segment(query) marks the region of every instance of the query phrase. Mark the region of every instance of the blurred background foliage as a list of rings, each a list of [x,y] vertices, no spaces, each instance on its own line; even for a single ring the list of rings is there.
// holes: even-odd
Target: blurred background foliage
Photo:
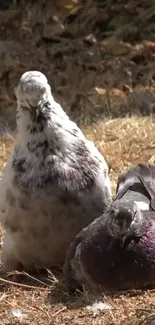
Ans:
[[[31,69],[37,69],[46,74],[51,85],[54,96],[63,106],[71,117],[79,123],[93,121],[97,119],[106,119],[135,114],[148,115],[154,112],[155,97],[154,93],[155,83],[155,5],[154,0],[80,0],[59,0],[55,1],[33,0],[0,0],[0,80],[1,84],[0,91],[0,119],[2,123],[7,123],[11,128],[15,128],[15,113],[16,103],[13,91],[22,73]]]

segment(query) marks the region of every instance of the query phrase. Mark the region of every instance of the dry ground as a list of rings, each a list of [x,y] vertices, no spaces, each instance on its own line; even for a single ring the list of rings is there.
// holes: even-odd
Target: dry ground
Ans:
[[[100,325],[137,324],[149,324],[151,318],[155,317],[155,291],[135,292],[130,292],[112,297],[106,294],[102,291],[79,294],[75,297],[70,297],[67,292],[61,276],[57,271],[53,271],[54,277],[50,272],[48,277],[39,277],[45,284],[40,284],[38,279],[30,279],[27,275],[23,275],[17,286],[10,283],[5,283],[4,279],[10,281],[10,277],[3,277],[3,273],[1,273],[0,284],[0,324],[28,324],[37,325],[47,324],[56,325],[61,324],[66,325],[70,324],[83,325],[87,324]],[[87,137],[95,142],[97,146],[108,161],[110,168],[110,174],[112,182],[113,194],[115,193],[115,188],[117,180],[117,175],[133,164],[140,162],[148,162],[155,163],[155,116],[140,118],[136,117],[112,120],[107,122],[100,121],[88,126],[83,125],[82,128]],[[2,136],[0,143],[0,169],[2,170],[8,156],[11,151],[14,140],[9,136]],[[97,301],[105,302],[110,305],[111,309],[106,309],[98,314],[86,307]],[[23,283],[31,287],[23,287]],[[58,277],[59,282],[55,281]]]

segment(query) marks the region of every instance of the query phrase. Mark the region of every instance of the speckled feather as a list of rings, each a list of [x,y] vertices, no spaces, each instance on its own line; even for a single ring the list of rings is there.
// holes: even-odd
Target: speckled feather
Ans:
[[[14,150],[7,164],[3,174],[0,190],[0,220],[6,232],[3,247],[2,257],[5,269],[9,271],[15,268],[16,262],[21,262],[26,269],[34,264],[49,267],[63,262],[68,248],[75,235],[85,226],[101,215],[111,201],[111,188],[108,173],[108,165],[93,143],[87,140],[75,123],[71,121],[62,108],[53,98],[50,87],[45,76],[39,72],[31,71],[25,73],[21,78],[16,91],[17,101],[17,122],[18,134]]]

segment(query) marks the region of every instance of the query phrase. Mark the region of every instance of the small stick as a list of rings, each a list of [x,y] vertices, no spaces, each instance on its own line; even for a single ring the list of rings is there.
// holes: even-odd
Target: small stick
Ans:
[[[24,275],[28,277],[33,280],[34,280],[39,283],[45,286],[49,287],[49,285],[44,282],[40,280],[35,277],[31,276],[31,275],[24,271],[22,272],[16,271],[15,273],[20,275]]]
[[[60,282],[58,280],[54,275],[49,269],[46,269],[48,273],[51,277],[50,281],[53,283],[55,283]]]
[[[66,308],[67,307],[63,307],[63,308],[59,310],[50,316],[52,316],[53,317],[57,315],[61,312],[65,310]]]
[[[2,296],[0,298],[0,302],[2,302],[4,298],[8,297],[7,296],[5,292],[3,295],[2,293]]]
[[[152,308],[135,308],[136,311],[145,312],[150,312],[148,313],[152,312],[155,313],[155,309],[154,308],[150,309]]]
[[[46,288],[33,286],[28,285],[19,283],[12,281],[1,278],[0,277],[0,282],[3,282],[4,283],[13,285],[25,288],[33,289],[37,290],[41,290],[45,291],[50,290],[48,291],[52,290],[50,288]]]
[[[37,306],[34,306],[34,304],[31,308],[37,309],[41,311],[46,315],[49,320],[51,319],[50,316],[47,311]]]

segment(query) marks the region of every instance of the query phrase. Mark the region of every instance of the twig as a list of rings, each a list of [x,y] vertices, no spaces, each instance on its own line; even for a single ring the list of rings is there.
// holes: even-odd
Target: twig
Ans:
[[[153,315],[155,313],[155,309],[154,308],[150,309],[152,308],[137,308],[134,310],[142,312],[146,312],[149,313],[147,312],[152,313],[153,311]]]
[[[31,306],[31,308],[33,308],[37,309],[41,311],[45,314],[46,314],[46,315],[50,321],[51,318],[47,311],[37,306]]]
[[[50,280],[48,277],[49,281],[51,281],[53,283],[58,283],[59,281],[58,280],[54,275],[49,269],[46,269],[49,275],[50,275]]]
[[[1,278],[0,277],[0,282],[2,282],[8,284],[17,286],[25,288],[33,289],[37,290],[41,290],[45,291],[50,290],[48,291],[52,290],[50,288],[46,288],[33,286],[28,285],[19,283],[12,281]]]
[[[1,302],[5,299],[4,298],[8,297],[7,296],[5,292],[0,298],[0,302]]]
[[[32,276],[26,272],[24,271],[22,272],[16,271],[15,274],[24,275],[28,277],[33,280],[34,280],[39,283],[48,287],[50,286],[46,283]]]
[[[64,307],[53,314],[51,316],[53,317],[57,315],[61,312],[65,310],[66,308],[66,306]]]

